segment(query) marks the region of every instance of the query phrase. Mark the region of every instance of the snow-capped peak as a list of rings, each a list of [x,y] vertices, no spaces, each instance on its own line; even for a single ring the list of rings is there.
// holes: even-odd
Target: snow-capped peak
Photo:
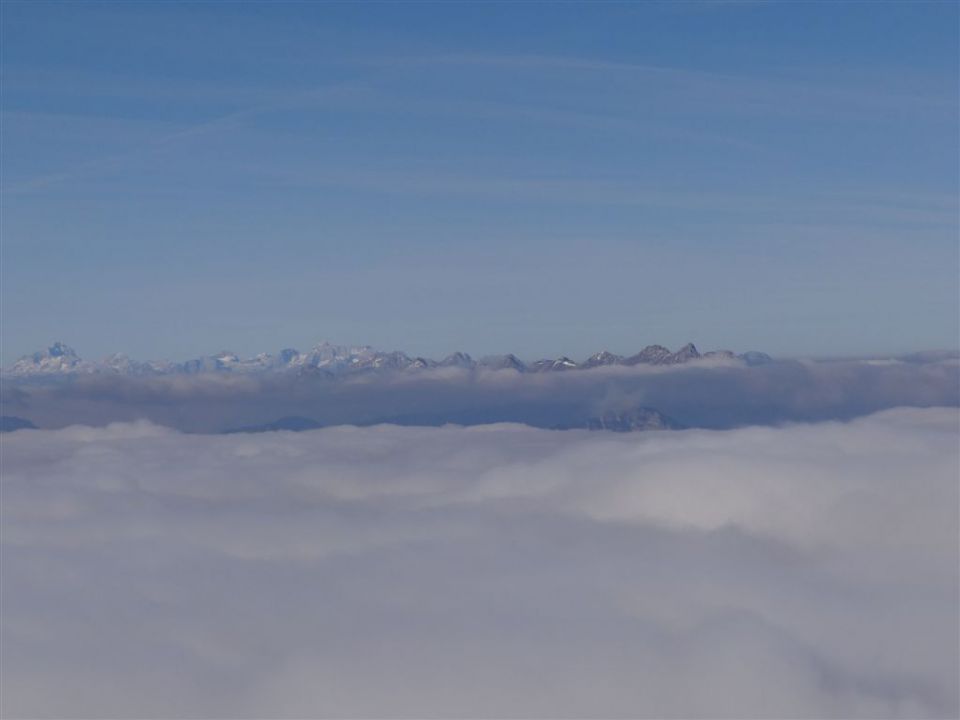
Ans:
[[[56,341],[48,348],[23,357],[15,363],[10,370],[10,374],[51,374],[67,372],[79,372],[87,369],[86,365],[72,348],[61,341]]]
[[[294,372],[327,377],[348,373],[365,372],[417,371],[437,367],[481,368],[487,371],[510,369],[519,372],[549,372],[584,369],[613,365],[673,365],[705,358],[729,357],[751,365],[771,361],[768,355],[756,352],[735,356],[727,351],[702,355],[691,342],[674,353],[662,345],[651,345],[634,355],[626,358],[606,351],[596,353],[581,364],[565,356],[554,359],[548,358],[527,364],[512,354],[489,356],[476,362],[467,354],[457,351],[439,362],[421,357],[412,357],[400,351],[383,352],[366,345],[356,346],[337,345],[327,341],[319,343],[306,352],[287,347],[274,354],[262,353],[245,360],[234,352],[225,350],[212,355],[177,363],[165,362],[136,362],[120,352],[96,362],[83,361],[71,347],[58,341],[46,349],[23,357],[2,373],[8,377],[54,376],[82,373],[104,373],[128,375],[144,375],[193,374],[214,372],[237,373]]]

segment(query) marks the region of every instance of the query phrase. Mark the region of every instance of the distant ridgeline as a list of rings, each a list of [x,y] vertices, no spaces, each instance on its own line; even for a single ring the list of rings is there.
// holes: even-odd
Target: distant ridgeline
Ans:
[[[213,355],[181,362],[157,361],[144,362],[136,361],[123,354],[115,354],[98,361],[84,360],[70,347],[59,341],[46,349],[23,357],[1,373],[6,378],[51,378],[64,375],[93,374],[148,376],[155,375],[194,375],[208,373],[290,373],[334,376],[358,372],[411,371],[435,368],[451,368],[498,370],[509,369],[525,373],[557,372],[589,369],[604,366],[673,365],[702,360],[725,360],[752,365],[770,362],[771,358],[764,353],[754,351],[738,354],[725,350],[702,353],[691,343],[674,352],[661,345],[650,345],[632,356],[622,356],[605,351],[596,353],[579,364],[566,356],[527,363],[512,354],[490,356],[475,360],[465,353],[456,352],[439,361],[420,357],[412,357],[400,351],[384,352],[365,346],[340,346],[324,342],[305,352],[287,348],[275,354],[264,353],[245,359],[226,351]]]
[[[951,350],[885,358],[785,359],[774,361],[764,353],[700,352],[691,343],[675,351],[655,344],[629,357],[601,351],[580,362],[564,357],[525,362],[511,354],[477,359],[456,352],[439,361],[393,352],[323,343],[306,352],[289,349],[244,359],[227,352],[184,362],[137,362],[120,355],[89,362],[61,342],[22,359],[0,373],[0,407],[5,431],[29,428],[54,429],[76,424],[94,426],[141,420],[191,433],[302,431],[341,425],[462,426],[514,423],[545,429],[625,432],[687,428],[726,429],[745,426],[850,419],[894,407],[958,406],[960,399],[959,355]]]
[[[101,424],[119,419],[146,418],[192,432],[245,433],[309,430],[339,424],[367,425],[386,424],[414,426],[469,425],[510,422],[557,430],[599,430],[625,432],[683,428],[684,424],[659,411],[626,398],[617,398],[615,411],[598,406],[593,397],[569,395],[543,389],[522,400],[508,393],[491,393],[478,385],[474,395],[435,397],[433,404],[415,391],[403,394],[404,383],[392,383],[393,376],[440,373],[462,388],[474,387],[471,378],[493,377],[494,372],[527,376],[563,373],[579,373],[601,368],[698,364],[708,367],[744,367],[772,362],[766,354],[753,352],[737,355],[729,351],[701,353],[690,343],[675,352],[656,344],[628,357],[602,351],[578,363],[567,357],[526,362],[511,354],[474,359],[459,351],[439,361],[395,352],[381,352],[367,346],[351,347],[322,343],[305,352],[288,349],[243,360],[230,351],[183,362],[139,362],[118,354],[96,361],[84,360],[70,347],[59,341],[47,349],[24,357],[3,371],[2,378],[9,392],[11,415],[3,417],[3,432],[35,427],[61,427],[71,424]],[[111,378],[138,382],[180,376],[195,378],[231,376],[262,380],[253,395],[234,394],[224,385],[225,396],[178,394],[157,388],[143,396],[111,393],[102,382]],[[365,375],[385,378],[363,410],[357,403],[358,394],[364,391],[335,381]],[[199,426],[182,422],[194,416],[189,407],[220,418]],[[326,388],[353,392],[349,400],[340,392],[336,401],[311,395]],[[583,375],[603,381],[602,375]]]

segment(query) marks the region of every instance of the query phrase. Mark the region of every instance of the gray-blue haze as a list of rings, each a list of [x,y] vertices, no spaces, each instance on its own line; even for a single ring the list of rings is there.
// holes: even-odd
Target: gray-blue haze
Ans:
[[[216,432],[270,425],[292,417],[298,425],[378,424],[428,425],[518,422],[544,428],[582,428],[608,413],[628,414],[642,409],[654,409],[676,426],[722,428],[801,421],[846,420],[891,407],[960,406],[960,365],[956,356],[935,354],[880,361],[771,361],[755,366],[735,358],[703,358],[670,365],[612,365],[581,369],[535,371],[494,365],[345,369],[335,372],[318,368],[254,371],[210,369],[201,372],[156,374],[104,371],[4,378],[1,414],[26,419],[41,427],[62,427],[74,424],[102,425],[111,422],[144,419],[191,432]]]

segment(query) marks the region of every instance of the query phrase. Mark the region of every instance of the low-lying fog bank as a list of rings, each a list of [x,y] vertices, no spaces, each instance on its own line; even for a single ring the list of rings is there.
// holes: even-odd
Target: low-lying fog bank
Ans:
[[[351,427],[253,435],[188,435],[146,423],[24,431],[3,436],[2,714],[6,717],[866,717],[956,717],[958,712],[958,417],[951,409],[895,409],[855,420],[770,428],[630,434],[543,431],[515,425],[456,428]]]
[[[309,376],[220,374],[150,377],[81,375],[53,384],[4,383],[1,414],[29,421],[40,427],[54,428],[77,424],[97,425],[142,419],[190,432],[217,433],[235,429],[266,426],[285,418],[297,418],[304,425],[376,424],[431,425],[518,422],[544,428],[588,427],[592,420],[608,414],[632,413],[640,409],[656,410],[673,426],[718,428],[851,418],[893,407],[957,406],[960,402],[960,365],[955,357],[932,355],[904,361],[779,361],[757,366],[718,360],[663,367],[604,367],[568,372],[536,373],[439,368],[407,373],[366,374],[334,380]]]

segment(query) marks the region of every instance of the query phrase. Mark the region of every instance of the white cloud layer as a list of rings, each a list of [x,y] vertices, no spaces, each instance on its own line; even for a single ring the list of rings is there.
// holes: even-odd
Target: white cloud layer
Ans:
[[[460,428],[341,427],[309,432],[219,436],[186,435],[145,423],[20,432],[3,437],[2,708],[3,717],[436,717],[956,717],[958,713],[958,421],[956,409],[899,409],[841,423],[733,430],[629,434],[542,431],[515,425]]]
[[[960,406],[960,364],[955,356],[919,355],[904,361],[779,361],[754,367],[722,361],[703,361],[673,366],[603,367],[572,372],[520,373],[511,370],[471,372],[451,367],[412,373],[361,374],[334,381],[308,376],[255,376],[208,373],[195,376],[142,377],[82,375],[60,384],[0,383],[0,406],[4,414],[26,418],[42,428],[60,428],[74,424],[97,425],[143,419],[189,432],[215,432],[273,422],[286,416],[303,416],[325,425],[394,423],[404,425],[482,424],[512,421],[549,429],[557,426],[586,427],[588,419],[609,411],[622,412],[642,406],[654,408],[684,426],[717,429],[756,425],[848,419],[895,407]]]

